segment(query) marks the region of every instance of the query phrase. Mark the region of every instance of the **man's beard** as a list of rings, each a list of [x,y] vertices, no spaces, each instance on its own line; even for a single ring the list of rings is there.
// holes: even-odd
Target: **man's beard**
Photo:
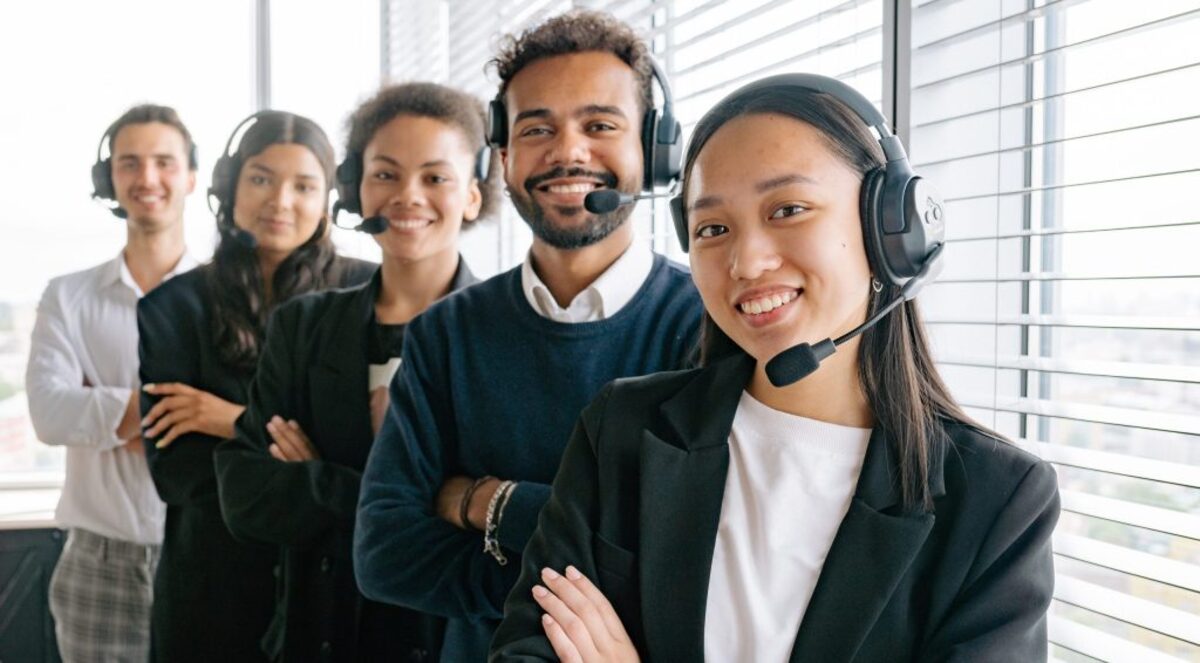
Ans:
[[[580,249],[602,241],[625,222],[632,212],[633,205],[623,205],[611,212],[600,214],[593,214],[581,206],[575,207],[554,206],[554,211],[561,217],[568,220],[581,219],[582,223],[568,228],[559,227],[546,216],[546,210],[533,198],[536,187],[549,180],[568,177],[588,177],[600,180],[606,188],[617,188],[618,181],[615,175],[609,172],[595,172],[576,167],[569,169],[558,167],[545,173],[527,178],[523,184],[523,193],[508,187],[514,205],[535,236],[555,248],[566,250]]]

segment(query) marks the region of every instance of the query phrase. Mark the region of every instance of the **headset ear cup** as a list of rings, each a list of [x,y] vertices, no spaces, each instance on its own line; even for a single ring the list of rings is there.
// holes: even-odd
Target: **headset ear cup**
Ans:
[[[683,252],[687,253],[689,250],[689,238],[686,215],[684,207],[684,200],[682,195],[674,195],[669,200],[669,207],[675,230]]]
[[[476,153],[474,168],[474,175],[481,183],[487,181],[490,173],[492,150],[490,146],[485,144]]]
[[[487,117],[487,133],[486,139],[489,144],[501,148],[506,147],[508,142],[507,129],[507,116],[506,109],[501,97],[498,96],[489,102]]]
[[[882,191],[885,178],[885,170],[880,166],[865,174],[861,185],[860,210],[863,238],[870,268],[877,279],[889,285],[899,285],[894,278],[884,250],[881,224],[882,220],[881,215]]]
[[[362,175],[360,154],[352,153],[347,156],[335,171],[335,177],[337,184],[338,200],[342,209],[355,214],[362,215],[361,204],[359,197],[359,191]]]
[[[668,186],[680,177],[683,153],[683,145],[681,129],[678,123],[670,113],[664,111],[656,129],[655,168],[654,172],[655,180],[654,184],[658,186]],[[663,140],[664,136],[670,136],[670,140]]]
[[[91,171],[91,175],[93,186],[93,198],[109,200],[115,200],[115,192],[111,177],[111,158],[105,158],[94,163]]]
[[[657,155],[658,151],[655,136],[657,135],[658,119],[657,109],[651,108],[645,112],[642,121],[643,177],[642,190],[651,192],[657,180]]]

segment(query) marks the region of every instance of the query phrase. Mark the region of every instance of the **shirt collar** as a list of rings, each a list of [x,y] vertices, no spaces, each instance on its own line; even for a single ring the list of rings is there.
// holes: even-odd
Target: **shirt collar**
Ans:
[[[612,317],[631,301],[651,272],[653,264],[653,254],[648,243],[635,236],[630,246],[598,277],[572,300],[566,308],[559,307],[549,290],[533,268],[531,251],[527,253],[522,265],[521,274],[522,289],[530,306],[541,316],[562,322],[584,322],[602,320]]]
[[[144,295],[128,268],[124,256],[123,249],[110,264],[110,268],[106,277],[110,283],[120,283],[132,290],[139,298]],[[163,281],[196,267],[198,263],[192,255],[186,249],[175,265],[164,277]]]

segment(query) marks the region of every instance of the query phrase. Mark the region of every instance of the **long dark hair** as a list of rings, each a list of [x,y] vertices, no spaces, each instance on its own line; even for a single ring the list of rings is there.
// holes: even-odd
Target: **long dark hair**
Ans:
[[[210,265],[206,266],[210,298],[213,304],[211,328],[219,359],[226,364],[247,372],[254,371],[267,319],[274,305],[297,295],[324,288],[337,282],[336,252],[328,232],[328,215],[323,216],[313,235],[282,262],[273,275],[268,302],[258,257],[252,242],[247,241],[245,232],[235,228],[233,216],[237,185],[244,162],[274,144],[297,144],[308,148],[321,164],[326,180],[326,208],[328,204],[328,191],[333,186],[335,161],[333,148],[324,131],[310,119],[286,111],[261,112],[246,129],[233,154],[223,154],[214,168],[211,195],[217,204],[216,217],[220,238]]]
[[[903,303],[861,336],[858,354],[859,380],[878,427],[885,432],[900,471],[899,481],[904,507],[932,510],[933,503],[929,487],[930,460],[946,442],[940,428],[945,421],[962,423],[991,436],[1000,437],[969,418],[957,404],[937,371],[915,299]],[[830,95],[796,87],[763,88],[725,101],[707,113],[698,124],[690,141],[684,167],[684,195],[686,199],[691,170],[702,148],[718,129],[734,118],[749,114],[779,114],[805,123],[818,130],[833,153],[861,175],[885,164],[883,152],[864,122],[842,102]],[[704,313],[701,332],[701,364],[735,353],[744,352]],[[871,296],[866,317],[899,296],[899,287],[888,284]]]

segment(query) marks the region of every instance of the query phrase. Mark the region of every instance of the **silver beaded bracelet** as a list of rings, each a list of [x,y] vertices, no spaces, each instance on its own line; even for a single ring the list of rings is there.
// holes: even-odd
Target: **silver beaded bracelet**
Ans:
[[[511,493],[517,483],[509,480],[501,483],[489,501],[486,518],[484,537],[484,552],[493,556],[499,565],[506,565],[508,561],[501,548],[497,536],[504,509],[507,505]]]

